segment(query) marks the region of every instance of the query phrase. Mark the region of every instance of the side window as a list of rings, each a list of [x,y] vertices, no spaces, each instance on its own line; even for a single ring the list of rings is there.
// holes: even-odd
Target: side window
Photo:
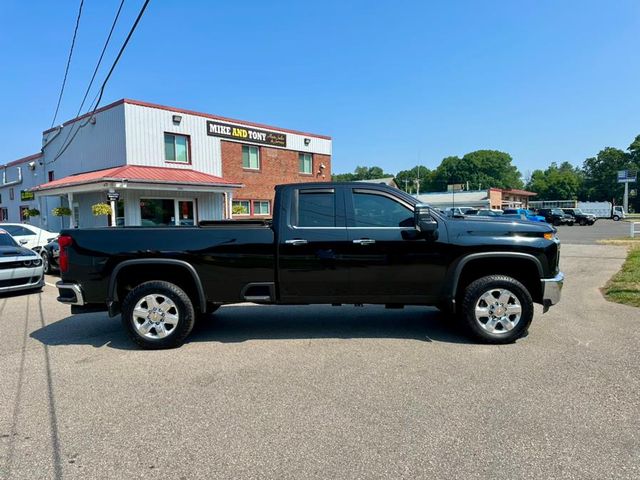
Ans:
[[[297,221],[296,225],[300,227],[335,227],[336,223],[336,207],[335,192],[322,191],[318,192],[301,190],[298,196]]]
[[[412,211],[401,203],[383,195],[372,193],[354,192],[353,199],[355,214],[355,227],[410,227],[414,226],[414,215]]]

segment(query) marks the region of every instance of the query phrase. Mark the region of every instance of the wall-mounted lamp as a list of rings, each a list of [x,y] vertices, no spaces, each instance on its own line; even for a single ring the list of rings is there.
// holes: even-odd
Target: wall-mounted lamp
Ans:
[[[311,140],[310,138],[304,138],[304,145],[307,146],[310,144]]]
[[[181,115],[173,115],[172,118],[173,123],[177,125],[179,125],[181,123],[182,117]]]
[[[92,116],[89,121],[89,122],[91,125],[95,125],[96,123],[96,118]]]

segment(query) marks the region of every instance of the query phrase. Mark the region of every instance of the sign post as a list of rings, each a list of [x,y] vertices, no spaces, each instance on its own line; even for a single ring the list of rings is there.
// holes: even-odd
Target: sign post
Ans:
[[[107,197],[110,203],[111,209],[111,226],[113,227],[117,226],[117,214],[116,203],[119,198],[119,193],[114,191],[107,192]]]
[[[637,172],[628,170],[617,171],[618,183],[624,183],[624,187],[623,206],[624,212],[628,212],[629,183],[636,182],[637,180]]]

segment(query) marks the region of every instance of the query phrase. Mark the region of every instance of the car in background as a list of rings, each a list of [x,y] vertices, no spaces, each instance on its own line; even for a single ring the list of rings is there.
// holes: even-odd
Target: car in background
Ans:
[[[444,210],[445,214],[449,217],[455,217],[467,215],[476,215],[477,210],[471,207],[449,207]]]
[[[59,247],[58,240],[56,239],[44,246],[39,252],[42,259],[43,265],[43,270],[45,274],[50,274],[59,271]]]
[[[572,226],[575,222],[575,218],[572,216],[564,213],[562,209],[558,208],[544,208],[538,210],[537,214],[544,217],[546,222],[555,226],[566,225]]]
[[[511,208],[509,209],[504,209],[503,211],[504,215],[514,216],[518,216],[519,218],[523,218],[530,221],[540,222],[544,222],[546,221],[544,216],[535,214],[533,211],[527,209],[521,208]]]
[[[44,284],[44,279],[42,261],[41,257],[37,253],[30,249],[20,246],[12,237],[9,233],[4,230],[0,229],[0,293],[10,292],[22,290],[38,290],[42,288]]]
[[[504,212],[500,210],[482,209],[478,209],[475,214],[476,216],[497,217],[502,217],[503,213]]]
[[[563,212],[566,214],[572,215],[575,219],[578,224],[583,226],[588,225],[592,225],[596,222],[597,218],[596,216],[592,214],[584,213],[581,209],[577,208],[562,208]]]
[[[38,251],[47,244],[58,237],[58,234],[28,224],[14,223],[0,223],[0,227],[8,233],[15,239],[17,243],[24,247]]]

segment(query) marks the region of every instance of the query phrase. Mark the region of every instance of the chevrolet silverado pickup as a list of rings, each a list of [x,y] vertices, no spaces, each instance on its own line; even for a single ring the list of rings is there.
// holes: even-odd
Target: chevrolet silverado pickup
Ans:
[[[515,219],[447,217],[400,190],[383,185],[327,182],[276,186],[273,221],[202,221],[196,226],[172,227],[119,227],[63,230],[58,240],[61,281],[57,283],[60,302],[70,304],[72,313],[106,311],[111,316],[119,315],[131,339],[145,349],[176,347],[184,342],[199,317],[213,313],[220,305],[244,302],[285,305],[316,304],[381,304],[396,309],[407,305],[436,306],[461,323],[472,337],[488,343],[508,343],[525,335],[533,318],[535,302],[541,304],[545,312],[559,301],[564,278],[559,269],[560,244],[551,225]]]

